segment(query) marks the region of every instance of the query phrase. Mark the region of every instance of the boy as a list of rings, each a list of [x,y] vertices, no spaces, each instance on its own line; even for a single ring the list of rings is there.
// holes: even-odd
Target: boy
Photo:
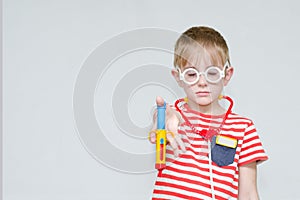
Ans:
[[[233,68],[230,64],[228,48],[223,36],[214,29],[207,27],[192,27],[183,33],[176,42],[174,56],[174,68],[172,74],[179,86],[183,88],[187,96],[185,99],[177,100],[174,106],[167,105],[166,112],[166,119],[167,139],[170,145],[167,145],[167,161],[166,166],[158,175],[153,193],[153,199],[244,199],[255,200],[259,199],[257,190],[256,175],[256,169],[257,163],[268,159],[254,126],[251,120],[231,112],[232,102],[229,97],[224,97],[231,102],[228,109],[222,107],[219,102],[223,87],[229,83],[233,73]],[[155,144],[156,115],[154,115],[154,127],[150,133],[150,141]],[[161,97],[157,97],[156,102],[158,106],[164,106],[164,101]]]

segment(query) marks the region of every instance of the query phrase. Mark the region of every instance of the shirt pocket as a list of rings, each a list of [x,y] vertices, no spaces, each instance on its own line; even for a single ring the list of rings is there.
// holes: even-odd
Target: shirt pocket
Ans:
[[[218,144],[216,144],[216,137],[215,135],[212,139],[211,144],[211,157],[212,161],[218,165],[220,167],[227,166],[233,163],[234,161],[235,156],[236,152],[236,147],[234,148],[225,146]]]

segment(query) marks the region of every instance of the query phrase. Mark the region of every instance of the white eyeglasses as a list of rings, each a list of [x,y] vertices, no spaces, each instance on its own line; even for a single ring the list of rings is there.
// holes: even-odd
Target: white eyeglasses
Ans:
[[[207,81],[211,83],[218,83],[221,79],[225,77],[225,70],[229,67],[229,63],[227,60],[223,68],[223,71],[218,68],[220,67],[212,66],[208,67],[204,72],[200,72],[198,71],[194,68],[189,68],[185,69],[182,73],[179,67],[176,67],[179,73],[179,78],[187,84],[191,85],[194,84],[199,81],[200,75],[204,75]]]

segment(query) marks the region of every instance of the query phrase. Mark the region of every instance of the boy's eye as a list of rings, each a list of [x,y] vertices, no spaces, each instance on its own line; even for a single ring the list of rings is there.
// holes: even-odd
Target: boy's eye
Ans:
[[[218,74],[218,72],[213,72],[209,71],[208,74],[208,75],[212,75],[213,76]]]
[[[196,73],[192,72],[193,73],[187,73],[187,75],[193,77],[191,76],[196,76]]]
[[[219,74],[219,72],[215,69],[211,69],[207,71],[207,74],[211,76],[214,76]]]

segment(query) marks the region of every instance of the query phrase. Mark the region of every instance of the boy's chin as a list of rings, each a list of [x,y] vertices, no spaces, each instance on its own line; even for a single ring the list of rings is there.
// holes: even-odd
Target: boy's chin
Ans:
[[[200,101],[196,103],[201,107],[207,107],[211,106],[212,102],[213,101]]]
[[[202,99],[197,98],[194,102],[193,100],[193,103],[201,107],[206,107],[211,106],[211,105],[213,101],[211,98],[200,98]]]

